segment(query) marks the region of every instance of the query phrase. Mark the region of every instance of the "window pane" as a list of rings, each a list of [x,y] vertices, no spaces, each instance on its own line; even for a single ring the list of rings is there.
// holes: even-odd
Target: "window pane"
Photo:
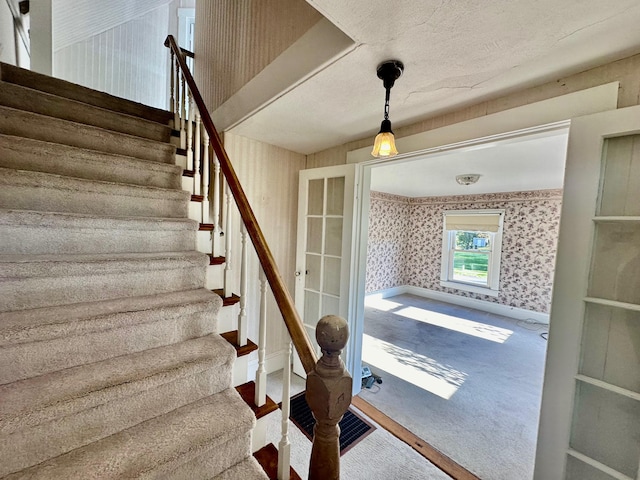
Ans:
[[[342,251],[342,234],[343,218],[326,218],[325,243],[325,254],[340,256]]]
[[[476,283],[483,285],[487,285],[489,255],[486,253],[467,252],[455,251],[453,257],[453,280]]]
[[[344,207],[344,195],[345,177],[336,177],[327,179],[327,215],[342,215]]]
[[[308,186],[308,215],[323,215],[324,191],[324,179],[317,179],[315,180],[310,180]]]
[[[490,232],[455,231],[455,249],[466,250],[491,251],[491,236]]]
[[[322,253],[322,242],[323,220],[322,218],[307,218],[307,244],[306,251],[310,253],[315,253],[319,254]]]
[[[305,290],[304,303],[304,323],[306,324],[315,326],[320,318],[320,294],[307,290]]]
[[[306,254],[306,273],[305,288],[320,292],[321,264],[321,255],[314,255]]]

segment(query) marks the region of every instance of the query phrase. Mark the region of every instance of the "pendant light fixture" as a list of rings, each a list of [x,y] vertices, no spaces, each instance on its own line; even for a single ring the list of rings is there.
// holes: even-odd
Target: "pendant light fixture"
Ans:
[[[402,75],[404,68],[403,63],[398,60],[388,60],[380,64],[377,68],[377,76],[383,80],[383,84],[386,91],[385,97],[384,120],[382,121],[380,130],[375,139],[374,146],[371,154],[375,157],[387,157],[394,156],[398,154],[395,144],[395,139],[391,127],[391,123],[389,119],[389,103],[390,91],[397,79]]]

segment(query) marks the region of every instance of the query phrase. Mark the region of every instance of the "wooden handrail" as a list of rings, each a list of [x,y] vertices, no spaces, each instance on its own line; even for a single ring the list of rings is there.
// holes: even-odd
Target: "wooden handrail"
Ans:
[[[180,51],[173,36],[169,35],[165,41],[165,45],[173,51],[200,114],[203,125],[209,135],[211,144],[220,163],[221,170],[224,174],[250,238],[253,244],[263,270],[265,274],[294,346],[307,373],[313,371],[317,362],[317,357],[291,296],[284,282],[265,238],[222,143],[221,139],[192,76],[187,66],[183,55],[177,55]]]
[[[180,50],[182,53],[184,55],[191,58],[194,58],[194,53],[182,47],[180,47]]]

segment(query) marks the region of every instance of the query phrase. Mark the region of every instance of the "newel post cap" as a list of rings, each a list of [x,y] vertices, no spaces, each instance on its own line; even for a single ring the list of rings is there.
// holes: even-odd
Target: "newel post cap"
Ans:
[[[320,319],[316,327],[316,339],[324,354],[330,356],[335,353],[339,353],[346,345],[349,335],[348,326],[346,320],[338,316],[332,315],[327,315]]]

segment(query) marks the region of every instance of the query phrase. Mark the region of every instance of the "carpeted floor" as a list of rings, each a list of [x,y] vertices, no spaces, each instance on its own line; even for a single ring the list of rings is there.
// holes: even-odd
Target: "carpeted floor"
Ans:
[[[540,335],[546,328],[501,316],[409,295],[399,295],[367,305],[363,346],[363,362],[383,378],[383,383],[361,392],[361,397],[484,480],[528,480],[532,478],[546,342]]]
[[[372,422],[376,428],[373,432],[346,452],[341,458],[341,478],[352,480],[388,480],[392,479],[413,480],[451,480],[451,478],[422,457],[409,446],[394,437],[384,429]],[[299,429],[290,422],[291,464],[301,477],[306,478],[308,473],[311,443]],[[277,447],[281,437],[281,410],[270,414],[266,440]],[[282,371],[268,375],[267,394],[277,403],[281,401]],[[304,391],[305,384],[303,379],[293,374],[291,395]]]

